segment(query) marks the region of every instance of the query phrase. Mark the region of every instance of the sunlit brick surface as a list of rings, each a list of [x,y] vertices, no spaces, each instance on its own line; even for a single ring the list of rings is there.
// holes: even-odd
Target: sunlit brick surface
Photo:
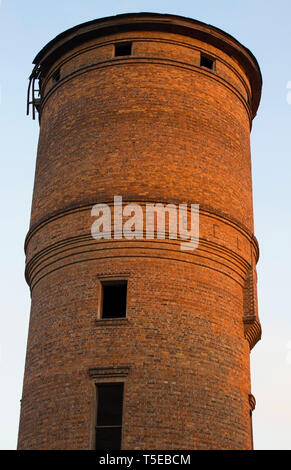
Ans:
[[[92,368],[129,367],[125,382],[122,449],[251,449],[249,352],[260,336],[257,308],[255,267],[258,257],[258,247],[253,231],[250,128],[258,104],[261,85],[259,69],[251,53],[229,36],[213,27],[175,16],[139,14],[111,18],[101,32],[53,53],[43,70],[40,132],[30,230],[26,242],[27,265],[26,278],[33,292],[19,434],[19,449],[88,449],[94,446],[95,395],[94,382],[87,372]],[[179,240],[94,240],[91,236],[91,206],[101,202],[112,204],[114,195],[122,195],[124,202],[144,203],[149,202],[200,204],[200,240],[198,249],[192,252],[181,252]],[[97,320],[101,279],[127,278],[127,319],[107,321]],[[132,56],[114,58],[114,43],[132,40]],[[217,60],[215,72],[199,66],[201,52]],[[171,30],[158,22],[166,18],[173,23]],[[51,76],[59,67],[60,79],[56,83]],[[205,33],[190,34],[191,29]]]

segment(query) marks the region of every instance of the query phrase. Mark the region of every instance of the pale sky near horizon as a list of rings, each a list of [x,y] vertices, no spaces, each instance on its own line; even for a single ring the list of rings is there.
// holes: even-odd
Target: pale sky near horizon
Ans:
[[[0,55],[1,185],[2,214],[1,219],[1,262],[0,374],[1,379],[0,400],[0,449],[15,449],[16,445],[29,316],[30,298],[29,289],[24,280],[24,238],[28,231],[39,125],[26,116],[26,95],[29,75],[32,69],[32,61],[39,50],[58,34],[75,25],[100,17],[122,13],[146,11],[176,14],[194,18],[222,29],[232,35],[253,52],[259,62],[263,77],[263,94],[258,114],[254,121],[251,137],[254,199],[255,233],[260,245],[260,259],[258,265],[258,280],[259,311],[263,332],[262,339],[251,353],[252,377],[252,391],[258,403],[253,416],[255,449],[291,449],[291,322],[289,292],[291,257],[290,243],[291,225],[290,217],[291,185],[290,133],[291,121],[291,0],[242,0],[152,1],[135,1],[53,0],[41,3],[35,0],[0,0]]]

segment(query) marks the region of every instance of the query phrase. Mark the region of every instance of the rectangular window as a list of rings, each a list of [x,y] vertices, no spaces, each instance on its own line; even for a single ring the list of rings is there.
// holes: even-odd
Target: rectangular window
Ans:
[[[124,383],[96,383],[97,409],[95,444],[95,450],[121,450],[122,434],[122,420],[123,398],[123,393]]]
[[[203,67],[205,67],[211,70],[215,70],[215,60],[209,57],[202,54],[201,55],[200,62],[200,66]]]
[[[118,43],[120,44],[115,44],[115,57],[122,56],[130,56],[132,53],[132,43]]]
[[[102,284],[102,297],[101,314],[101,318],[122,318],[126,317],[126,310],[127,288],[127,281],[103,281]]]

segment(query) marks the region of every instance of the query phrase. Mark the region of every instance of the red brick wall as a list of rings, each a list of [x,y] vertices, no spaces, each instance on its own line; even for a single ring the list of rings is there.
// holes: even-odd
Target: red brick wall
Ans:
[[[33,292],[19,435],[19,449],[88,449],[92,444],[92,431],[94,427],[94,381],[87,372],[92,368],[129,368],[125,380],[123,431],[123,449],[251,449],[249,351],[258,338],[251,342],[247,334],[258,323],[255,290],[255,268],[258,255],[257,243],[253,235],[253,221],[250,143],[251,113],[249,107],[250,83],[242,65],[213,45],[183,35],[163,32],[132,31],[105,36],[74,48],[62,56],[47,73],[43,85],[44,93],[30,230],[26,243],[27,262],[26,277]],[[114,195],[122,195],[125,202],[200,203],[200,244],[195,252],[181,252],[179,241],[117,240],[96,241],[91,236],[91,207],[98,202],[112,203]],[[127,320],[97,321],[100,279],[115,277],[128,278]],[[114,41],[133,40],[133,56],[124,58],[113,58]],[[200,68],[200,51],[206,52],[216,58],[216,72]],[[53,84],[51,75],[58,66],[61,72],[60,82]]]

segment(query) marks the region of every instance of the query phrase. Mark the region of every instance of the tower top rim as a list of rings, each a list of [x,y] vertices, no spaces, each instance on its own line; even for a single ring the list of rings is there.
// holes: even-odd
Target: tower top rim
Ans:
[[[51,66],[59,57],[73,48],[89,40],[106,35],[129,31],[159,31],[179,34],[198,39],[214,46],[236,59],[244,70],[250,82],[252,91],[252,101],[251,106],[253,119],[255,116],[261,99],[262,77],[259,65],[255,57],[249,49],[244,46],[232,36],[224,31],[216,27],[198,20],[178,15],[146,12],[139,13],[130,13],[120,14],[113,16],[104,17],[85,22],[68,29],[58,35],[44,46],[36,56],[33,61],[34,67],[39,67],[43,70]]]

